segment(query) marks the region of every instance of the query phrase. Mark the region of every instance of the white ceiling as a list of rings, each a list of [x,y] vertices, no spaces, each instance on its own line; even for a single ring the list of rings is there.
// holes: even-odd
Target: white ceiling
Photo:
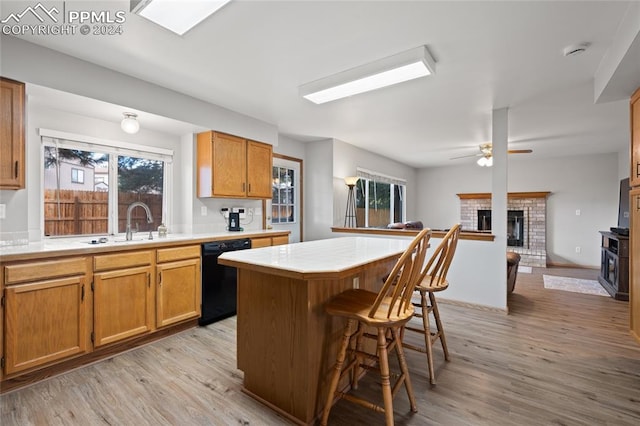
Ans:
[[[478,145],[491,139],[491,109],[509,107],[511,149],[534,149],[534,154],[509,157],[543,158],[548,156],[617,152],[629,146],[628,96],[594,104],[594,75],[610,47],[631,2],[551,1],[524,2],[346,1],[233,1],[194,29],[180,37],[136,15],[128,15],[122,36],[82,37],[31,37],[27,40],[277,125],[281,133],[301,141],[335,138],[415,167],[473,163],[473,159],[449,160],[453,157],[478,152]],[[437,62],[435,75],[318,106],[298,96],[299,85],[424,44]],[[128,10],[129,0],[97,2],[66,1],[67,6],[97,10]],[[618,72],[626,87],[640,87],[640,64],[633,63],[640,50],[637,42],[626,72]],[[93,108],[82,105],[83,114],[108,117],[116,122],[122,110]],[[579,56],[563,57],[563,50],[568,44],[590,42],[589,50]],[[73,110],[71,97],[63,103],[51,102]],[[42,89],[38,94],[45,105],[48,91]],[[158,130],[167,130],[172,126],[157,122]]]

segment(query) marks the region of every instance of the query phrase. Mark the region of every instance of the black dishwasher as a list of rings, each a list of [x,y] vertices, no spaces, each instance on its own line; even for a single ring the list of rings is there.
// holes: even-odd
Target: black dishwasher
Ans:
[[[237,275],[236,268],[218,264],[218,257],[224,252],[247,249],[251,249],[251,240],[247,239],[242,239],[204,243],[202,247],[202,315],[199,321],[199,325],[203,326],[236,314],[237,304]]]

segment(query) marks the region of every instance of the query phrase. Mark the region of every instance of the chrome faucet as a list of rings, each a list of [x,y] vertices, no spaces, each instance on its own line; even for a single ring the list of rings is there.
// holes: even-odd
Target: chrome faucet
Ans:
[[[131,219],[131,213],[134,208],[138,206],[142,207],[145,211],[147,216],[147,223],[153,223],[153,218],[150,210],[148,206],[144,203],[140,201],[132,202],[128,207],[127,211],[126,228],[126,240],[128,241],[132,240]],[[150,231],[150,239],[152,239],[152,235]]]

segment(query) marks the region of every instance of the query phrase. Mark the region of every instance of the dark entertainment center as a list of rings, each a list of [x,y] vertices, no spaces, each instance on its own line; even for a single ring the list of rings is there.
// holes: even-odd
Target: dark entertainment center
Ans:
[[[601,254],[601,266],[598,280],[611,296],[618,300],[629,300],[629,237],[606,231],[599,231],[602,235]]]

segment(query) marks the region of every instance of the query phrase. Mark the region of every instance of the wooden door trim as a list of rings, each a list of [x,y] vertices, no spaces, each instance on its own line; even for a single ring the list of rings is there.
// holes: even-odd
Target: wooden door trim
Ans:
[[[303,161],[302,159],[285,155],[276,153],[275,152],[272,154],[273,158],[277,158],[290,161],[299,163],[300,169],[300,174],[299,178],[300,182],[300,198],[299,202],[300,208],[299,222],[300,242],[304,241],[303,235],[304,201],[303,203],[304,198],[303,171]],[[263,215],[263,229],[266,229],[266,200],[263,200],[263,212],[265,212]]]

